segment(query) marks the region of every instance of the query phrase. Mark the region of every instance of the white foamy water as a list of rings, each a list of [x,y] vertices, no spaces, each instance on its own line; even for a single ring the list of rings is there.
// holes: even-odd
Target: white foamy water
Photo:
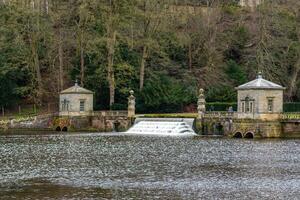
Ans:
[[[146,134],[155,135],[172,135],[176,136],[185,135],[197,135],[194,131],[190,126],[190,125],[183,121],[141,121],[137,123],[134,126],[128,130],[127,133],[134,134],[143,134],[148,135]]]

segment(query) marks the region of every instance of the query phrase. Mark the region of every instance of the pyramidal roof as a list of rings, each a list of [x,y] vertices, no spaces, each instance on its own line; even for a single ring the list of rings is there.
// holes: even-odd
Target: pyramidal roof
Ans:
[[[263,78],[261,73],[260,72],[255,80],[254,80],[244,84],[237,87],[236,88],[237,90],[254,89],[269,89],[282,90],[286,89],[286,88],[280,85],[267,80]]]
[[[78,81],[76,81],[74,86],[60,92],[60,94],[93,94],[93,92],[84,88],[79,86],[77,82]]]

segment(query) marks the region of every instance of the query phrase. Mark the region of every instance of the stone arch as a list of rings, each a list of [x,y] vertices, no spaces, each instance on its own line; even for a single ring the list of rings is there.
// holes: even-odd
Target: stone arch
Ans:
[[[223,124],[219,122],[219,123],[216,124],[216,134],[221,135],[225,134],[224,133],[224,128]]]
[[[113,122],[113,131],[118,132],[120,131],[120,126],[121,124],[119,120],[117,120]]]
[[[57,131],[61,131],[61,127],[59,126],[57,126],[55,130]]]
[[[212,123],[211,123],[209,127],[210,131],[210,134],[215,134],[216,130],[216,123],[214,122]]]
[[[254,133],[252,132],[247,132],[244,136],[244,138],[251,139],[255,138],[254,137]]]
[[[241,132],[236,132],[233,136],[233,138],[243,138],[243,136]]]
[[[62,130],[63,132],[67,132],[68,130],[68,128],[67,127],[63,127]]]
[[[202,134],[208,135],[207,134],[209,133],[209,126],[206,124],[204,124],[201,129]]]

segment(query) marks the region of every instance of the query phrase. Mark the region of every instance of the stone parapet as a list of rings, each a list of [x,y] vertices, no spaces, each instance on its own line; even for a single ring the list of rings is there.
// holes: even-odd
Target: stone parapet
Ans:
[[[236,114],[238,113],[232,112],[205,112],[203,116],[205,118],[221,118],[219,119],[224,118],[236,118]]]

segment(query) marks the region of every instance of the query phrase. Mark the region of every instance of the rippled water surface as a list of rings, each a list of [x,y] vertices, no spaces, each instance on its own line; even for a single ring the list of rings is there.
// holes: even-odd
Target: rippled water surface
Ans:
[[[30,135],[0,136],[0,199],[154,199],[300,199],[300,140],[248,140],[213,138],[191,137],[184,138],[168,137],[130,136],[111,134],[76,134],[72,135]]]

